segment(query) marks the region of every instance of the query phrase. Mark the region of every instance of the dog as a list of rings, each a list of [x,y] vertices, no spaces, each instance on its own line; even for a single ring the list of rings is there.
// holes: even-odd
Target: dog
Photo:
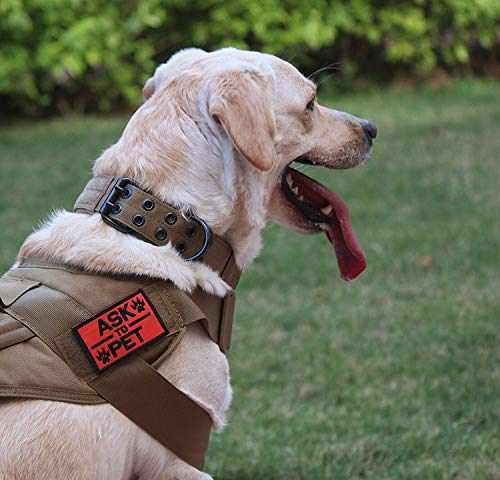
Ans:
[[[179,208],[185,208],[206,222],[210,229],[231,245],[238,267],[245,269],[262,247],[261,232],[269,219],[302,234],[325,233],[335,249],[342,279],[351,280],[366,267],[365,257],[353,233],[346,204],[332,191],[290,166],[291,162],[334,169],[355,168],[369,156],[377,130],[371,122],[317,104],[316,85],[285,60],[266,54],[227,48],[209,53],[199,49],[184,49],[159,66],[143,88],[144,102],[132,116],[118,141],[98,157],[93,168],[94,174],[130,178],[164,201]],[[0,404],[0,479],[179,479],[198,480],[213,478],[183,461],[108,404],[90,406],[42,400],[1,399]],[[119,232],[103,222],[100,216],[57,211],[43,226],[29,236],[21,247],[15,267],[33,258],[72,265],[94,273],[138,275],[167,280],[187,293],[197,287],[222,298],[231,288],[203,262],[184,261],[172,245],[156,246]],[[217,432],[224,428],[232,396],[227,358],[198,323],[189,327],[183,339],[157,370],[208,413]]]

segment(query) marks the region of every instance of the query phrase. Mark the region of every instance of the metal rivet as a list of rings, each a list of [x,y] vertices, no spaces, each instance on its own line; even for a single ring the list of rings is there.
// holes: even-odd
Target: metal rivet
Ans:
[[[165,220],[167,224],[171,225],[175,224],[177,220],[177,216],[174,213],[170,212],[165,215]]]
[[[146,199],[142,201],[142,206],[144,209],[145,210],[149,211],[153,209],[154,207],[154,202],[150,199]]]
[[[145,219],[142,215],[138,214],[137,214],[132,218],[132,222],[137,226],[141,226],[144,225],[145,221]]]
[[[115,204],[111,207],[111,213],[116,215],[120,213],[122,210],[122,205],[119,203]]]
[[[126,199],[128,198],[132,195],[132,191],[131,189],[127,187],[126,189],[125,187],[121,193],[121,197],[124,199]]]
[[[179,253],[182,254],[186,249],[186,244],[184,242],[180,242],[177,246],[176,248]]]
[[[161,241],[166,239],[167,237],[167,232],[163,227],[162,229],[161,227],[156,230],[155,235],[156,238]]]
[[[194,237],[196,234],[196,228],[193,226],[191,225],[186,228],[186,235],[189,237]]]

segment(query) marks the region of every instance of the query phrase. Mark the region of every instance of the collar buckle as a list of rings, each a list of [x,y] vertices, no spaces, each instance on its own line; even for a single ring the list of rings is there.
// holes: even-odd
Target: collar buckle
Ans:
[[[103,221],[114,228],[123,233],[129,234],[134,232],[132,229],[117,221],[109,217],[109,214],[113,212],[113,210],[119,206],[116,203],[120,196],[123,198],[129,198],[133,192],[127,186],[130,184],[137,186],[137,184],[130,179],[125,177],[118,179],[111,191],[99,210]]]

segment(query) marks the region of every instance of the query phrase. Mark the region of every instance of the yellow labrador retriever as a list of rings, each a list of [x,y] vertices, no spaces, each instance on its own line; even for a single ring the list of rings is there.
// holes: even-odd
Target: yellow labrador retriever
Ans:
[[[106,150],[95,162],[93,174],[132,178],[164,201],[181,208],[186,207],[231,245],[238,265],[243,269],[255,258],[261,247],[261,231],[269,219],[301,233],[325,232],[336,252],[341,278],[354,279],[366,266],[365,257],[354,236],[346,204],[332,191],[290,166],[292,162],[338,169],[352,168],[364,161],[370,153],[377,129],[370,122],[318,105],[315,84],[303,76],[289,63],[270,55],[229,48],[209,53],[196,49],[183,50],[158,67],[143,89],[145,102],[133,115],[118,142]],[[207,479],[211,477],[182,461],[108,404],[91,406],[36,400],[2,400],[0,404],[0,479]],[[179,288],[189,292],[197,286],[212,294],[224,297],[229,287],[215,272],[200,262],[185,262],[170,244],[159,247],[118,232],[102,222],[100,216],[59,211],[23,243],[18,259],[20,266],[27,257],[60,262],[97,272],[143,275],[172,281]],[[217,431],[223,430],[232,395],[226,357],[199,324],[192,324],[181,342],[158,370],[209,414]]]

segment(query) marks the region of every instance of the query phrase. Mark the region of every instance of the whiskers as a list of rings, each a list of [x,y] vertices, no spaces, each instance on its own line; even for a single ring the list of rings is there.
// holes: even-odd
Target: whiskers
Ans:
[[[329,64],[318,69],[308,76],[308,79],[314,82],[318,88],[322,84],[327,80],[333,77],[336,73],[341,71],[340,66],[340,62],[336,62]],[[333,71],[329,75],[323,76],[319,82],[317,80],[322,73],[328,71]]]

